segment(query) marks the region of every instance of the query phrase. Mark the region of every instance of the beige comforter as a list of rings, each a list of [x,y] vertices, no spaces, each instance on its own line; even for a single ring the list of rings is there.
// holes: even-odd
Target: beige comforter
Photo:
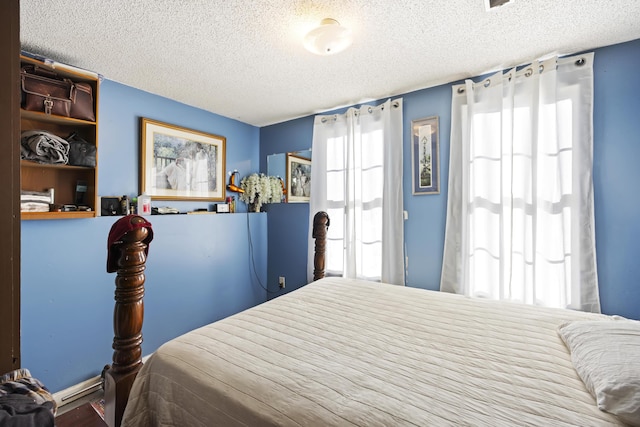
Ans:
[[[468,298],[450,294],[361,281],[327,278],[238,314],[193,331],[166,343],[149,358],[135,381],[123,421],[124,426],[298,426],[586,426],[619,425],[617,418],[599,410],[572,366],[568,351],[555,330],[565,320],[597,318],[601,315]]]

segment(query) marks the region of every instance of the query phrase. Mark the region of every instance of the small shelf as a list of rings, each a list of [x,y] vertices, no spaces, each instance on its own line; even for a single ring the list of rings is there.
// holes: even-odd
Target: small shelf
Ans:
[[[32,161],[26,160],[21,160],[21,168],[36,168],[40,169],[43,168],[48,169],[46,168],[69,170],[92,170],[95,168],[90,167],[80,166],[76,166],[56,164],[44,164]]]
[[[84,120],[68,117],[47,114],[42,112],[31,111],[27,110],[21,109],[21,118],[29,120],[36,120],[40,122],[60,124],[64,125],[81,126],[94,126],[97,124],[95,122]]]
[[[65,219],[92,218],[96,216],[96,212],[92,211],[85,211],[63,212],[27,212],[23,211],[21,214],[21,220],[42,220]]]

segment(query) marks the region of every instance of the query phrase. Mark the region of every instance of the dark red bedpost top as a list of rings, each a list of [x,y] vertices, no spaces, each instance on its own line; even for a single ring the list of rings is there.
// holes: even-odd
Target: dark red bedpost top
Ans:
[[[148,255],[149,244],[153,238],[152,224],[144,218],[138,215],[128,215],[121,218],[112,225],[108,238],[108,243],[107,272],[112,273],[117,271],[118,248],[122,241],[123,236],[130,231],[140,228],[148,228],[148,234],[143,242],[147,245],[145,249],[145,255]]]

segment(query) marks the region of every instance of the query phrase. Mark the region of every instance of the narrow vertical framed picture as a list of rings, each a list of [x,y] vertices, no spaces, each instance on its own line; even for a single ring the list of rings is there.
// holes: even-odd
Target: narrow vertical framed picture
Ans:
[[[287,175],[287,203],[300,203],[309,202],[310,198],[311,174],[311,159],[299,156],[291,153],[287,153],[287,167],[286,171]]]
[[[438,116],[429,117],[412,121],[412,183],[413,195],[440,194],[439,153],[439,131]]]

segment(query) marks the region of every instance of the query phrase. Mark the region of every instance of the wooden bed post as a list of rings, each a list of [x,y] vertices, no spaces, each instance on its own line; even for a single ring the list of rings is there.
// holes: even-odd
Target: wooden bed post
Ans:
[[[107,272],[117,271],[113,325],[114,329],[113,350],[113,364],[105,370],[104,381],[105,421],[109,427],[116,427],[120,426],[131,388],[134,380],[142,365],[142,330],[144,311],[143,298],[145,277],[144,273],[148,247],[153,235],[150,224],[142,216],[130,215],[122,218],[113,225],[109,238]]]
[[[313,280],[315,281],[324,277],[325,277],[325,261],[326,239],[327,230],[330,224],[329,216],[326,212],[320,211],[315,214],[313,224],[312,236],[315,240],[314,263],[314,275]]]

